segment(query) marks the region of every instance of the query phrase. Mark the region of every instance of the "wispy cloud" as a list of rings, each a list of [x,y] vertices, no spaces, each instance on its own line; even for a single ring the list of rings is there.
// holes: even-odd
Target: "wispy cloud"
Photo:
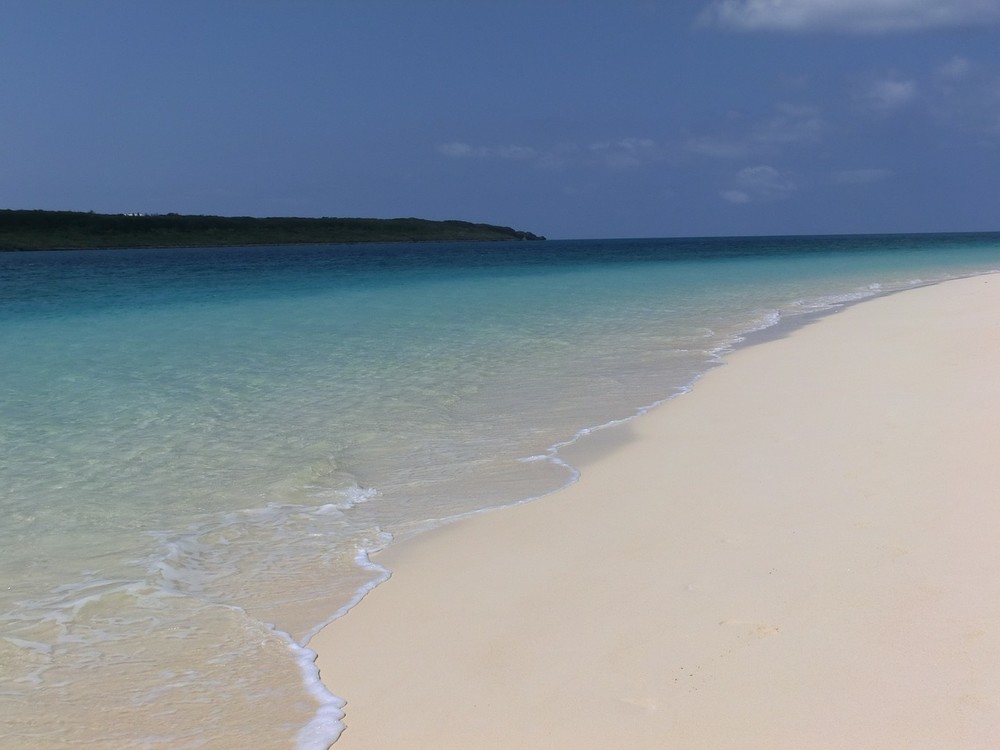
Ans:
[[[971,61],[967,58],[957,55],[941,65],[935,70],[935,76],[938,80],[947,81],[957,81],[968,77],[972,72],[974,67]]]
[[[788,197],[798,189],[794,179],[790,173],[781,171],[769,165],[758,165],[742,169],[735,176],[730,188],[720,192],[721,197],[731,203],[740,204],[755,202],[779,200]]]
[[[783,32],[824,31],[863,33],[912,32],[923,30],[1000,23],[1000,4],[993,0],[713,0],[698,18],[701,24],[747,31],[779,31]]]
[[[538,152],[530,147],[515,145],[493,146],[475,146],[462,142],[452,142],[438,145],[437,150],[444,155],[453,158],[470,158],[516,160],[532,160],[538,157]]]
[[[829,127],[818,107],[780,103],[768,115],[749,121],[739,118],[732,118],[723,127],[729,133],[692,136],[687,139],[685,146],[687,152],[697,155],[723,159],[745,158],[754,154],[767,154],[787,146],[801,144],[813,144],[821,140]]]
[[[666,150],[657,141],[647,138],[627,137],[614,140],[600,141],[585,144],[565,143],[543,148],[519,145],[490,146],[474,145],[463,142],[451,142],[437,145],[437,151],[448,158],[520,161],[542,168],[557,169],[581,165],[599,166],[617,170],[639,167],[660,159],[666,155]]]
[[[859,97],[864,104],[870,108],[879,112],[886,113],[894,111],[910,103],[917,96],[918,88],[916,82],[911,80],[905,80],[893,75],[875,80],[864,86]]]
[[[804,105],[779,104],[772,115],[759,124],[752,136],[755,141],[764,144],[808,143],[814,143],[821,138],[826,126],[818,108]]]
[[[928,112],[935,122],[967,137],[971,134],[983,142],[995,145],[1000,137],[1000,70],[983,62],[956,55],[936,67],[927,83]]]
[[[617,169],[625,169],[639,166],[659,157],[661,152],[657,143],[651,139],[643,138],[625,138],[615,141],[595,142],[588,145],[588,151],[609,167]]]

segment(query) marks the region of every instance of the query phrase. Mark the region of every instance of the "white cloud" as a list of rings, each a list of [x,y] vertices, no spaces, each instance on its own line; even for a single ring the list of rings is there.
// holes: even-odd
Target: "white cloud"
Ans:
[[[713,0],[699,18],[700,23],[748,31],[832,31],[854,33],[885,33],[1000,23],[1000,4],[995,0]]]
[[[777,200],[788,197],[798,189],[791,173],[783,172],[769,165],[758,165],[741,169],[735,176],[731,188],[720,192],[721,197],[730,202],[738,204],[753,202]]]
[[[530,160],[538,157],[538,153],[534,148],[516,145],[509,145],[495,148],[494,152],[497,157],[502,159],[517,160]]]
[[[817,107],[799,105],[779,104],[771,117],[760,124],[753,135],[754,139],[763,144],[812,143],[818,141],[827,127]]]
[[[541,168],[551,170],[559,170],[567,167],[574,163],[577,159],[581,148],[576,143],[562,143],[551,148],[540,151],[538,158],[534,164]]]
[[[871,82],[862,92],[861,99],[870,107],[881,112],[890,112],[904,106],[913,100],[917,94],[917,84],[913,81],[900,79],[893,76]]]
[[[936,77],[942,80],[949,80],[954,81],[965,78],[971,73],[973,66],[971,62],[966,58],[956,55],[952,59],[938,67],[935,72]]]
[[[659,150],[656,142],[650,139],[633,137],[621,139],[613,142],[608,141],[591,143],[588,147],[588,151],[608,166],[617,169],[636,167],[641,165],[658,157]]]
[[[440,153],[453,158],[459,158],[474,156],[474,149],[468,144],[460,142],[453,142],[452,143],[440,144],[437,149]]]
[[[791,145],[813,144],[822,140],[828,128],[827,124],[818,108],[810,106],[782,103],[777,105],[769,115],[749,122],[733,118],[724,126],[731,132],[725,136],[709,135],[689,137],[685,145],[686,151],[697,155],[723,159],[745,158],[752,154],[767,154]],[[743,132],[732,132],[741,127]]]
[[[973,61],[961,56],[955,56],[936,67],[928,83],[925,94],[929,105],[926,111],[935,123],[964,138],[973,137],[995,148],[1000,132],[1000,70],[996,66]]]
[[[859,169],[841,170],[833,173],[832,178],[833,182],[837,184],[848,185],[856,185],[869,184],[882,181],[890,178],[892,174],[891,170],[880,168],[863,168]]]
[[[582,147],[576,144],[566,143],[543,149],[518,145],[492,146],[475,146],[462,142],[452,142],[437,145],[437,151],[446,157],[460,159],[480,159],[522,161],[545,169],[559,169],[574,165],[598,165],[615,169],[633,168],[660,159],[665,155],[664,149],[653,139],[629,137],[611,141],[594,142]]]

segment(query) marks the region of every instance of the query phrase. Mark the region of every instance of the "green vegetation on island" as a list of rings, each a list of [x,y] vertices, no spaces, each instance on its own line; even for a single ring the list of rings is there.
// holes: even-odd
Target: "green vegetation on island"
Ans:
[[[540,240],[544,237],[506,227],[455,220],[435,221],[412,218],[379,219],[353,218],[234,217],[169,214],[101,214],[90,212],[27,210],[0,210],[0,250],[17,250],[227,246],[377,242],[467,241]]]

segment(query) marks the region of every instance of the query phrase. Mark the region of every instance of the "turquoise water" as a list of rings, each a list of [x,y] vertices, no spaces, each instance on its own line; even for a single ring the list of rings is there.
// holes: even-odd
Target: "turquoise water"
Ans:
[[[747,333],[885,292],[1000,268],[1000,234],[336,246],[0,254],[0,696],[0,748],[223,748],[249,740],[259,747],[324,748],[339,730],[339,701],[316,680],[307,645],[310,636],[385,574],[365,554],[451,517],[548,493],[575,479],[576,470],[560,461],[557,446],[683,391]]]

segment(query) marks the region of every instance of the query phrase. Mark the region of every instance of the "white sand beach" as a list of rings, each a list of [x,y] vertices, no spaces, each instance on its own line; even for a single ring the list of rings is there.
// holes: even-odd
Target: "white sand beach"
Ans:
[[[541,500],[463,520],[391,548],[377,558],[393,577],[312,640],[325,684],[347,701],[344,731],[336,750],[575,748],[891,749],[1000,748],[1000,276],[979,276],[875,299],[814,322],[786,337],[739,350],[682,396],[566,455],[583,470],[579,483]]]

